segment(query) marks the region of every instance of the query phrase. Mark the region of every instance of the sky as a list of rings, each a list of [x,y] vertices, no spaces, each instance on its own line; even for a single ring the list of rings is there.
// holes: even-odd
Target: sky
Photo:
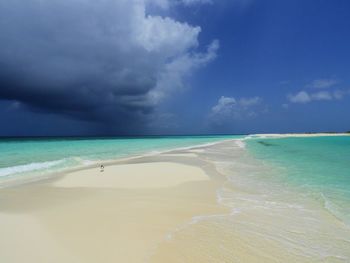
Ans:
[[[263,0],[25,0],[0,0],[0,136],[119,135],[219,134],[350,131],[350,2],[346,0]]]

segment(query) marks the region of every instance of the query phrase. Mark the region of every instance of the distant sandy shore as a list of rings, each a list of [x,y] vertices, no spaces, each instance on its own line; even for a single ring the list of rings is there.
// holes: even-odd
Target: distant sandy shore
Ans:
[[[158,245],[174,230],[191,221],[193,216],[228,212],[225,208],[218,206],[216,199],[216,190],[220,181],[209,177],[199,165],[191,162],[195,155],[189,152],[159,155],[158,157],[139,159],[134,163],[107,165],[102,173],[98,168],[76,171],[57,178],[16,187],[2,189],[0,193],[0,262],[12,263],[27,262],[27,263],[56,262],[74,263],[81,262],[148,262]],[[151,262],[167,262],[169,255],[160,255]],[[180,163],[186,159],[188,164]]]
[[[330,136],[350,136],[350,133],[286,133],[284,134],[253,134],[248,136],[253,137],[271,138],[288,137],[311,137]]]

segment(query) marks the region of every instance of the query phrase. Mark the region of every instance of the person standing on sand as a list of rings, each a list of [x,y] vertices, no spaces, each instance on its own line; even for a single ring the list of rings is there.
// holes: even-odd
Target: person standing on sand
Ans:
[[[100,172],[104,172],[104,165],[101,165],[100,168]]]

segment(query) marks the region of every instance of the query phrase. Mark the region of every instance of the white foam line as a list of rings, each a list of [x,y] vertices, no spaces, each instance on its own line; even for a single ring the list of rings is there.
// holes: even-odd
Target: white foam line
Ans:
[[[165,240],[167,241],[171,240],[174,235],[175,234],[183,230],[192,225],[197,224],[205,220],[213,218],[222,218],[228,216],[228,214],[215,214],[211,215],[205,215],[193,216],[191,220],[188,222],[176,228],[165,236]]]
[[[246,145],[245,144],[243,140],[236,140],[235,143],[239,148],[245,148]]]
[[[57,165],[65,161],[65,159],[61,159],[63,160],[50,161],[44,162],[35,162],[27,164],[20,165],[2,168],[0,170],[0,177],[5,177],[14,174],[22,173],[26,172],[30,172],[39,170],[52,167]]]

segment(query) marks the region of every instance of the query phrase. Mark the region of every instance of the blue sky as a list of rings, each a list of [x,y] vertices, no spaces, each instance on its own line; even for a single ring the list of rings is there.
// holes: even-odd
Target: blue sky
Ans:
[[[4,70],[0,77],[0,102],[2,123],[7,123],[0,131],[0,135],[60,135],[131,134],[241,133],[328,131],[350,131],[350,15],[350,2],[345,0],[331,1],[224,0],[212,1],[189,0],[175,1],[166,0],[148,1],[120,1],[113,11],[126,13],[142,2],[143,10],[135,8],[130,14],[135,16],[135,22],[126,18],[115,19],[114,14],[101,7],[110,1],[106,0],[100,4],[101,11],[93,13],[97,22],[119,28],[113,37],[108,38],[97,30],[95,35],[99,37],[85,53],[81,51],[92,36],[71,34],[68,29],[57,30],[58,24],[49,19],[49,27],[43,27],[47,13],[40,11],[43,18],[31,27],[29,33],[23,36],[23,27],[16,16],[8,18],[8,23],[0,23],[4,46],[0,58],[0,67]],[[57,18],[77,25],[78,29],[87,27],[86,17],[89,11],[77,10],[73,3],[63,7],[68,9],[66,16]],[[135,32],[139,47],[126,54],[124,43],[112,39],[128,39],[128,23],[132,24],[142,18],[146,23]],[[43,52],[27,46],[36,46],[43,39],[49,39],[47,46],[53,46],[63,38],[75,45],[63,44]],[[13,1],[5,0],[2,5],[21,14],[36,12],[35,4],[26,9],[18,5],[13,6]],[[18,49],[33,55],[32,60],[13,59],[7,54],[15,54]],[[42,61],[60,58],[57,63],[37,65],[38,56]],[[13,38],[3,38],[8,31],[14,34]],[[24,39],[30,44],[23,46],[17,44]],[[90,63],[97,66],[81,71]],[[48,5],[40,9],[49,11],[52,7]],[[76,22],[77,13],[82,19]],[[99,50],[107,50],[102,56]],[[86,10],[92,7],[86,3]],[[22,65],[30,65],[30,70]],[[17,78],[26,80],[21,83]]]

